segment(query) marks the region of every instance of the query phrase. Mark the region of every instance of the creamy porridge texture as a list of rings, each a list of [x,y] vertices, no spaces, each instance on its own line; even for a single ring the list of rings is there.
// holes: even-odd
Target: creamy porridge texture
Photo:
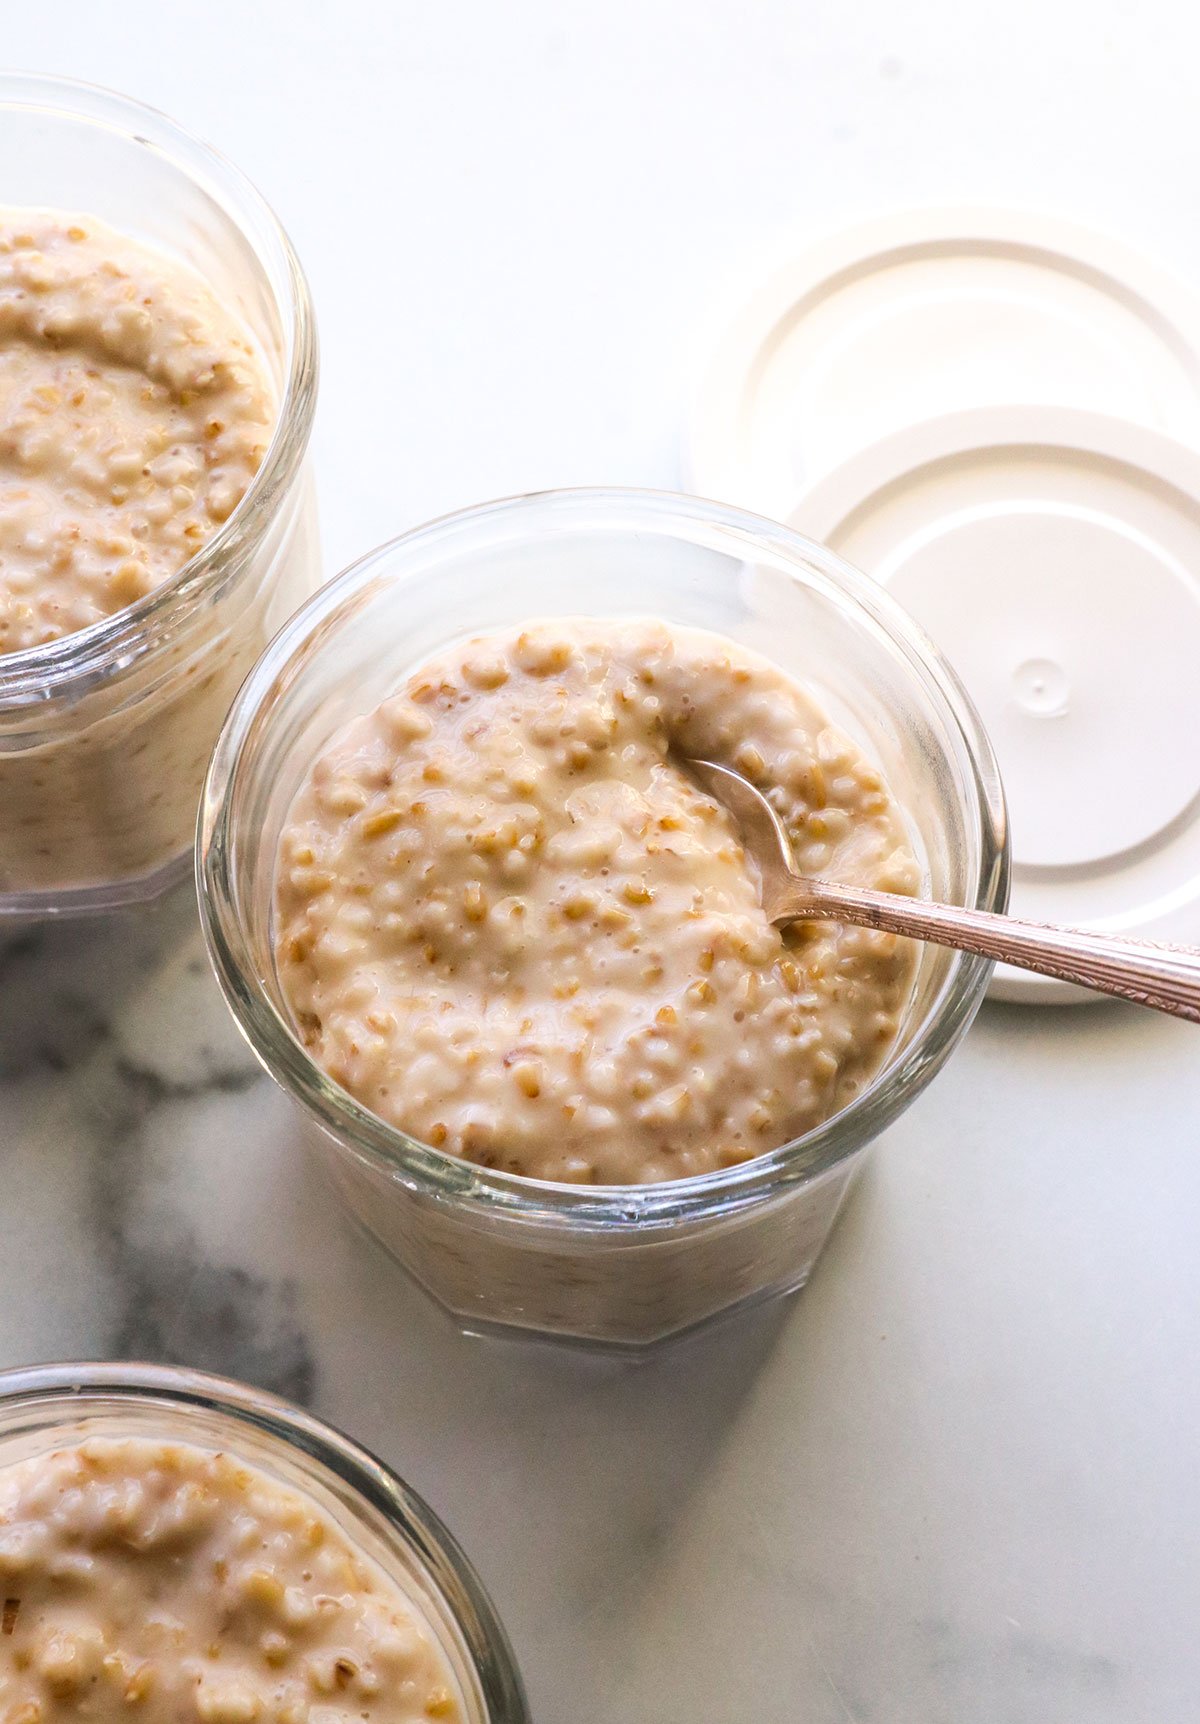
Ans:
[[[89,218],[34,211],[0,212],[0,652],[21,651],[78,630],[133,603],[179,570],[237,506],[261,462],[273,428],[273,395],[249,339],[199,277]]]
[[[0,210],[0,680],[21,678],[21,651],[53,643],[122,610],[171,581],[238,506],[264,460],[277,416],[275,390],[254,340],[201,277],[85,215]],[[318,552],[309,492],[293,485],[255,518],[254,529],[201,604],[171,606],[107,655],[100,675],[64,673],[58,684],[0,702],[0,894],[48,894],[150,881],[179,861],[191,845],[202,778],[216,735],[243,678],[280,622],[316,581]]]
[[[775,931],[760,909],[756,876],[731,819],[679,766],[677,753],[731,763],[768,793],[791,831],[802,868],[896,891],[914,891],[918,877],[899,812],[878,774],[800,688],[768,661],[715,634],[648,621],[545,621],[455,647],[411,676],[403,690],[332,739],[296,798],[281,843],[277,880],[277,956],[282,986],[313,1057],[366,1107],[428,1143],[482,1164],[550,1180],[620,1184],[680,1178],[743,1162],[787,1141],[845,1106],[877,1068],[895,1037],[915,972],[912,948],[888,935],[816,923]]]
[[[348,1724],[353,1719],[385,1724],[462,1719],[453,1677],[426,1623],[374,1563],[355,1552],[331,1519],[309,1501],[232,1458],[184,1444],[107,1438],[89,1441],[0,1470],[0,1574],[4,1596],[0,1641],[0,1713],[7,1724],[52,1724],[69,1719],[140,1720],[146,1724]]]

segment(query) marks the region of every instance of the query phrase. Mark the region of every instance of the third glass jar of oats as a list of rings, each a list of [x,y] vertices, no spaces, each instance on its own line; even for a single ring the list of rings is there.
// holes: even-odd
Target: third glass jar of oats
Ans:
[[[368,1718],[381,1724],[528,1724],[523,1685],[502,1625],[465,1555],[430,1509],[380,1461],[316,1418],[250,1386],[171,1366],[84,1363],[28,1367],[0,1373],[0,1561],[5,1655],[0,1680],[6,1718],[49,1724],[81,1717],[209,1724],[298,1724]]]

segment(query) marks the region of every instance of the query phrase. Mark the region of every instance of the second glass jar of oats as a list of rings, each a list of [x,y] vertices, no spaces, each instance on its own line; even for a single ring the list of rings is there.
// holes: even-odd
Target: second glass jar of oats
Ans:
[[[269,209],[238,170],[161,115],[112,93],[47,78],[0,78],[0,151],[7,166],[0,220],[0,900],[0,918],[103,909],[152,897],[187,866],[204,767],[234,692],[273,632],[319,580],[314,493],[306,457],[315,403],[318,351],[308,290],[289,241]]]
[[[696,499],[581,491],[488,505],[405,535],[331,581],[279,634],[239,694],[210,769],[199,833],[202,916],[218,975],[242,1030],[268,1069],[298,1103],[348,1208],[467,1329],[527,1332],[602,1347],[637,1348],[805,1282],[867,1145],[931,1079],[966,1029],[983,995],[988,965],[932,946],[901,955],[830,928],[797,933],[794,946],[763,927],[752,878],[727,819],[681,778],[676,752],[711,752],[774,784],[808,866],[869,870],[878,883],[994,910],[1006,901],[1007,847],[1002,796],[989,743],[957,681],[913,623],[875,585],[788,529]]]

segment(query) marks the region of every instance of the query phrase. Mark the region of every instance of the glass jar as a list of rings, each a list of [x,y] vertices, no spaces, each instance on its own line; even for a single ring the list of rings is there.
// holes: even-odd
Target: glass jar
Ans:
[[[275,389],[277,418],[266,456],[242,502],[182,570],[126,609],[46,645],[0,655],[0,916],[23,917],[104,909],[151,898],[187,868],[204,768],[234,692],[274,631],[320,578],[314,491],[306,457],[317,391],[317,343],[307,286],[289,241],[267,205],[234,167],[161,115],[119,95],[66,81],[16,75],[0,77],[0,157],[5,163],[4,203],[90,215],[197,271],[252,333]]]
[[[448,1531],[419,1497],[372,1455],[314,1417],[263,1391],[204,1373],[163,1366],[89,1363],[26,1367],[0,1373],[0,1468],[92,1438],[138,1438],[223,1451],[308,1499],[333,1520],[352,1547],[378,1566],[429,1628],[457,1681],[463,1724],[529,1724],[527,1700],[506,1634],[476,1574]]]
[[[931,945],[921,948],[911,1003],[885,1066],[848,1108],[802,1138],[727,1171],[649,1186],[584,1187],[538,1181],[473,1165],[411,1139],[362,1108],[317,1066],[294,1033],[273,962],[273,876],[280,832],[298,785],[332,733],[382,700],[418,664],[456,639],[541,616],[649,616],[719,631],[761,651],[808,688],[884,774],[908,819],[927,893],[956,903],[1003,910],[1009,882],[1004,805],[994,757],[968,696],[922,632],[877,585],[789,529],[719,505],[651,493],[590,491],[532,496],[473,509],[414,531],[369,555],[326,586],[279,634],[240,693],[214,754],[201,813],[198,866],[204,928],[220,984],[251,1047],[309,1121],[310,1134],[351,1212],[470,1331],[516,1330],[606,1347],[641,1348],[742,1304],[793,1291],[806,1281],[866,1147],[926,1085],[966,1030],[982,998],[990,965]]]

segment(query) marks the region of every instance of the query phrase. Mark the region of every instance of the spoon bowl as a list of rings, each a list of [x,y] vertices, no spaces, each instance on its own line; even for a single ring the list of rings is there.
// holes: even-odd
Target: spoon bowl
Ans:
[[[1102,933],[1034,923],[987,912],[926,901],[803,875],[796,869],[791,843],[774,809],[755,785],[731,768],[707,760],[689,759],[684,763],[698,783],[733,815],[759,872],[761,900],[766,917],[777,927],[804,918],[856,924],[970,952],[1200,1023],[1200,950],[1155,944]]]

